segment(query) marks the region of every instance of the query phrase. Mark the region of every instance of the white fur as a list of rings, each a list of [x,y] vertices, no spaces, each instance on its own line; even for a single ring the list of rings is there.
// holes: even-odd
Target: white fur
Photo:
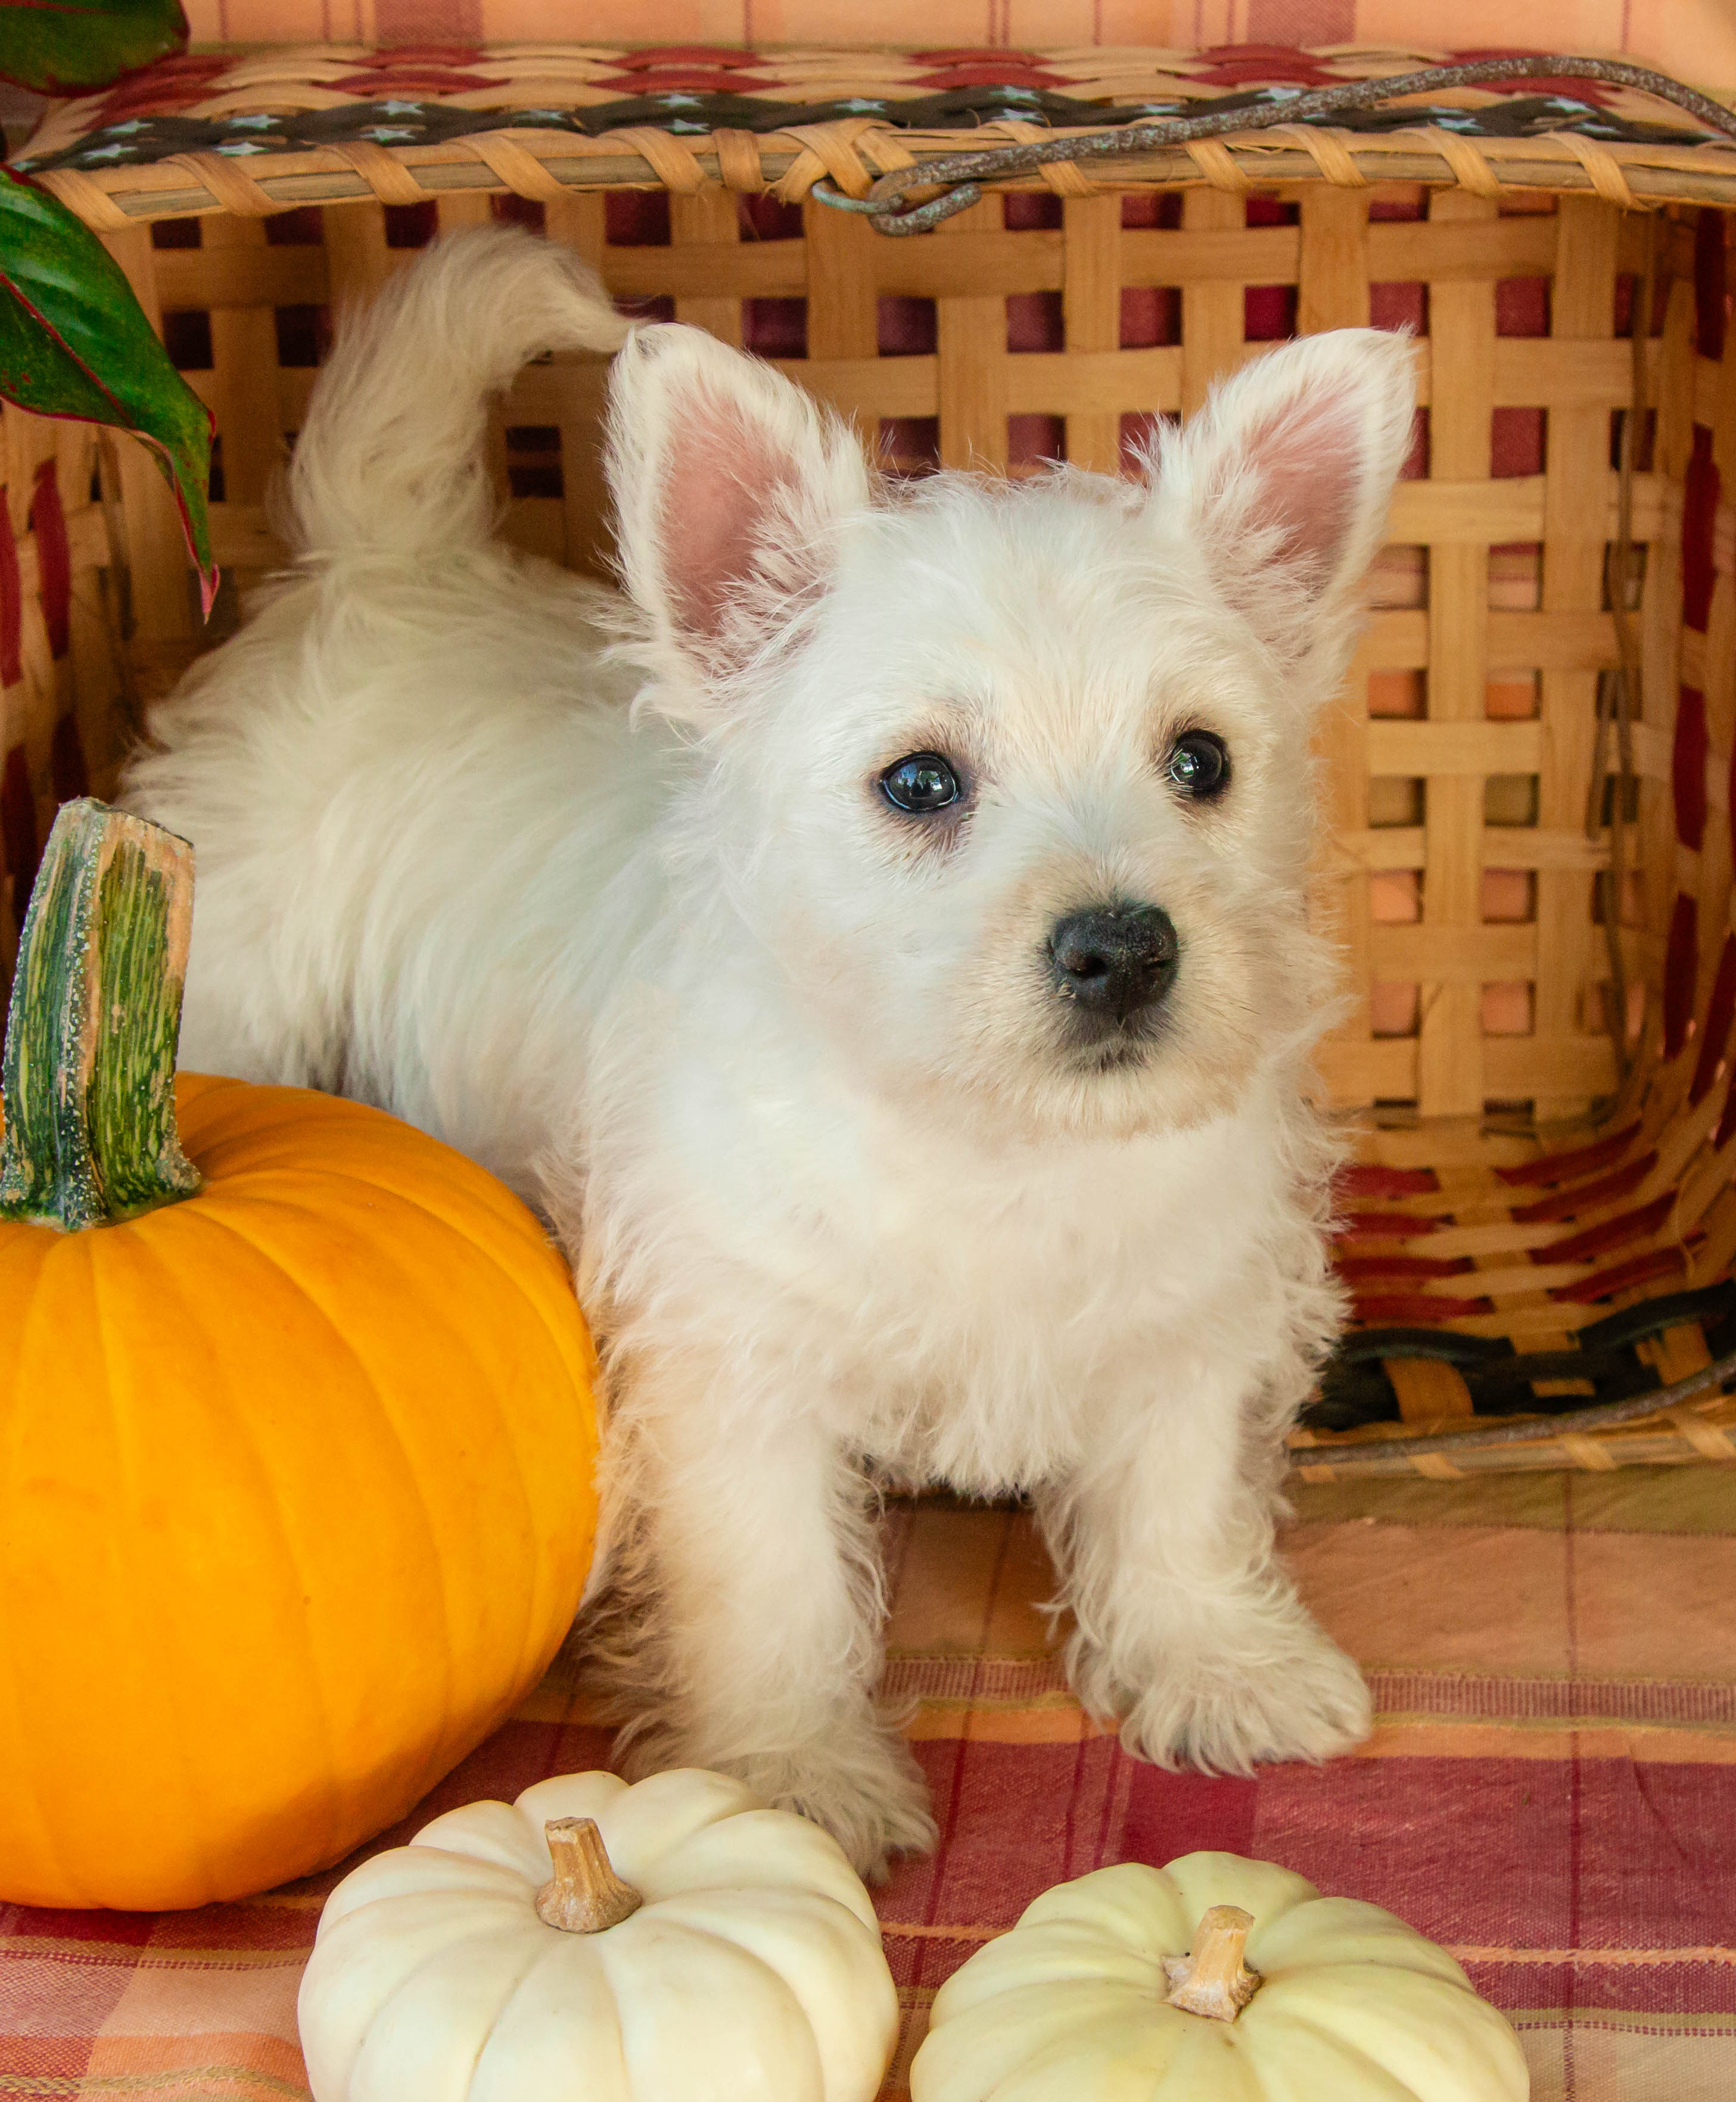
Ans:
[[[340,1089],[386,1106],[483,1160],[559,1224],[607,1355],[611,1404],[604,1476],[610,1587],[594,1634],[632,1709],[634,1758],[721,1767],[829,1825],[866,1869],[934,1834],[917,1767],[874,1710],[881,1605],[866,1470],[1033,1498],[1061,1568],[1073,1683],[1143,1756],[1239,1772],[1260,1758],[1324,1758],[1365,1734],[1369,1707],[1356,1670],[1307,1616],[1272,1554],[1280,1439],[1341,1318],[1322,1240],[1333,1149],[1299,1089],[1332,969],[1303,923],[1312,809],[1308,738],[1352,645],[1359,584],[1410,437],[1410,358],[1395,339],[1345,331],[1275,351],[1229,383],[1132,486],[1062,471],[1017,488],[950,474],[898,493],[877,486],[846,431],[771,371],[686,328],[643,329],[616,360],[611,467],[631,615],[606,593],[491,543],[476,460],[484,393],[543,348],[609,345],[620,329],[572,260],[523,235],[480,232],[438,246],[347,334],[317,389],[293,477],[300,560],[159,714],[127,800],[196,843],[199,877],[183,1051],[188,1066]],[[1183,945],[1161,1028],[1129,1062],[1096,1071],[1069,1039],[1045,946],[1058,916],[1117,897],[1163,904]],[[978,784],[960,823],[899,818],[876,786],[882,768],[926,747],[954,755]],[[1171,738],[1202,726],[1227,739],[1234,775],[1221,804],[1188,807],[1164,773]]]

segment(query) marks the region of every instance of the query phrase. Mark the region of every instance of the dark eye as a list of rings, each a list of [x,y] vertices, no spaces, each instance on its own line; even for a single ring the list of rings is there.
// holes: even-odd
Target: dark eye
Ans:
[[[957,801],[961,792],[958,778],[950,763],[939,753],[926,752],[907,756],[885,770],[880,778],[882,792],[897,809],[916,815],[939,812]]]
[[[1229,754],[1224,743],[1213,733],[1197,729],[1183,734],[1170,749],[1166,769],[1170,780],[1182,793],[1193,800],[1209,800],[1222,792],[1230,778]]]

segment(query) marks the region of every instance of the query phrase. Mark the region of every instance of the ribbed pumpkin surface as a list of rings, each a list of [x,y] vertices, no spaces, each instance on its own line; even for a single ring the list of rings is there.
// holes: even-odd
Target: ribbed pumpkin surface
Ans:
[[[304,1091],[181,1075],[176,1090],[184,1147],[207,1179],[202,1193],[128,1222],[64,1235],[39,1226],[0,1222],[0,1898],[45,1905],[175,1908],[243,1895],[332,1863],[399,1816],[494,1727],[549,1662],[577,1607],[595,1538],[593,1357],[563,1262],[520,1201],[467,1159],[377,1111]]]

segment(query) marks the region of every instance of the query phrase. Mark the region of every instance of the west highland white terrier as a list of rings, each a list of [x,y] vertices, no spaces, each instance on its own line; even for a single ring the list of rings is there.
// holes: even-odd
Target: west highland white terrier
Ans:
[[[1339,1752],[1366,1734],[1370,1708],[1356,1669],[1308,1616],[1273,1552],[1281,1438],[1342,1319],[1325,1242],[1334,1144],[1304,1098],[1307,1060],[1334,973],[1303,907],[1315,810],[1309,734],[1353,646],[1361,582],[1411,437],[1413,363],[1402,339],[1358,330],[1300,340],[1251,361],[1125,482],[1060,468],[1016,485],[953,472],[890,486],[845,425],[771,369],[683,326],[625,326],[572,255],[515,230],[477,231],[439,244],[348,325],[318,386],[288,475],[294,565],[158,713],[126,800],[195,843],[198,878],[183,1049],[189,1067],[339,1091],[385,1106],[486,1164],[557,1225],[607,1359],[602,1646],[629,1690],[629,1763],[719,1767],[830,1828],[866,1872],[935,1834],[919,1769],[875,1706],[884,1604],[872,1521],[875,1476],[1032,1499],[1059,1572],[1072,1686],[1140,1756],[1223,1771]],[[486,399],[544,351],[614,349],[608,455],[625,599],[499,545],[482,457]]]

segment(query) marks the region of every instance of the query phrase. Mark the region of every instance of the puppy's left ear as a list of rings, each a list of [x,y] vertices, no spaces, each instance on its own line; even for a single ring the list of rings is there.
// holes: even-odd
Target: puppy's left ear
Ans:
[[[1364,574],[1380,544],[1392,494],[1411,446],[1415,389],[1414,357],[1408,337],[1374,330],[1344,330],[1303,339],[1259,358],[1215,390],[1201,413],[1163,443],[1155,466],[1154,505],[1161,526],[1179,532],[1204,555],[1212,583],[1281,662],[1296,663],[1330,634],[1342,635]]]
[[[691,326],[641,328],[617,356],[611,379],[607,472],[616,508],[621,574],[628,594],[650,621],[657,669],[665,676],[665,706],[704,720],[732,674],[763,654],[824,578],[833,556],[837,525],[871,503],[872,477],[853,432],[768,365],[732,350]]]

